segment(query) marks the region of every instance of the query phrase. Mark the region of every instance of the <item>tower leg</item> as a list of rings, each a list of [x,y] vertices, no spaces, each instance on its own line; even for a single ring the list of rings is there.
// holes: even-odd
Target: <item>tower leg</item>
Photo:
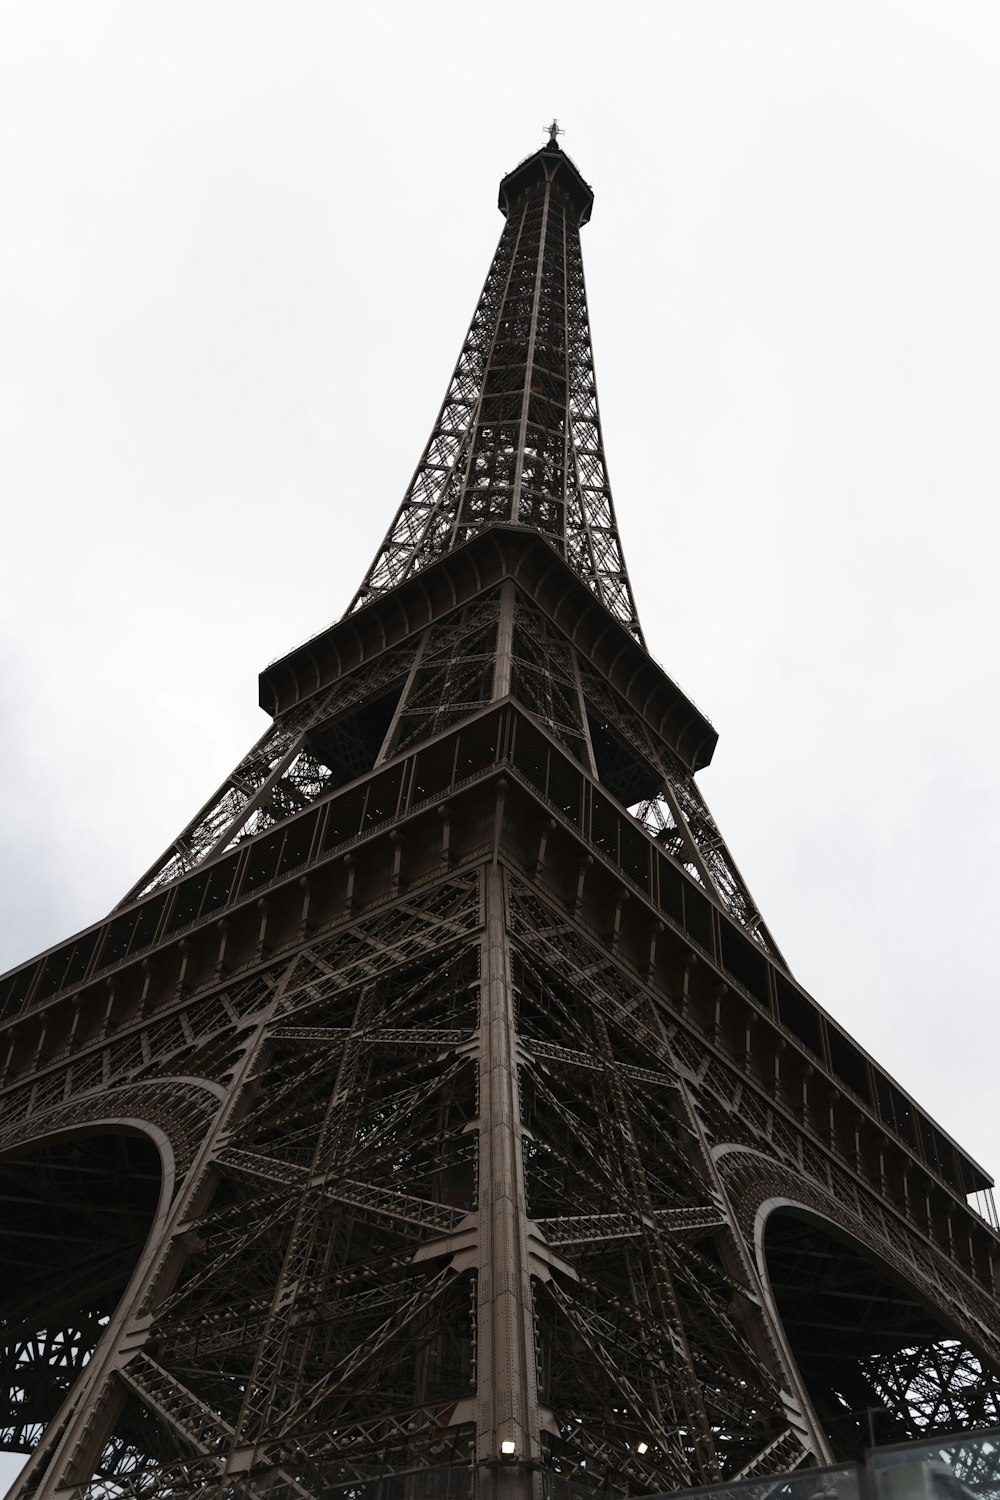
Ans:
[[[484,871],[485,924],[480,1032],[480,1214],[482,1250],[478,1297],[477,1461],[493,1475],[492,1494],[499,1500],[526,1500],[533,1494],[533,1477],[522,1461],[540,1458],[540,1427],[527,1238],[527,1220],[517,1075],[515,1013],[502,872],[495,864]]]

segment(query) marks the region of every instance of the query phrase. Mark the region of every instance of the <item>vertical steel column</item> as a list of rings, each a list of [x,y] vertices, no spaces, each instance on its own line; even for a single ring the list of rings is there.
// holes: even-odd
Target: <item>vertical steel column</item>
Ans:
[[[540,1458],[540,1429],[527,1237],[527,1224],[516,1056],[516,1030],[510,956],[506,927],[504,876],[495,864],[484,869],[485,925],[480,1029],[480,1139],[479,1184],[481,1255],[478,1289],[477,1459],[493,1477],[492,1493],[499,1500],[529,1500],[535,1482],[520,1460]]]
[[[544,191],[532,300],[530,326],[526,354],[515,468],[511,499],[511,521],[517,524],[520,520],[521,491],[530,407],[534,377],[534,363],[538,326],[539,306],[545,263],[551,192],[551,181],[547,178]]]
[[[511,691],[515,596],[515,587],[513,581],[509,579],[501,586],[500,613],[497,630],[496,658],[494,668],[493,699],[498,700],[507,697]]]

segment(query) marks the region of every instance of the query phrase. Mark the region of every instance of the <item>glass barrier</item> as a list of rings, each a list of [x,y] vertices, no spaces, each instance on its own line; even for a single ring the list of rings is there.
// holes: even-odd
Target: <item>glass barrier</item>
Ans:
[[[457,1463],[394,1473],[358,1474],[323,1487],[323,1500],[511,1500],[516,1495],[528,1500],[653,1500],[1000,1500],[1000,1430],[939,1438],[868,1450],[862,1463],[845,1463],[825,1468],[802,1468],[788,1472],[651,1495],[623,1476],[588,1475],[586,1468],[567,1471],[504,1459],[477,1466]],[[148,1482],[124,1475],[95,1482],[78,1493],[84,1500],[152,1500]],[[189,1462],[155,1492],[159,1495],[192,1498],[205,1494],[205,1479],[193,1473]],[[267,1484],[267,1500],[301,1500],[302,1487],[273,1475]],[[259,1500],[262,1490],[256,1485],[241,1488],[238,1483],[230,1492],[234,1500]]]
[[[696,1496],[712,1500],[865,1500],[863,1471],[857,1463],[845,1463],[833,1467],[804,1469],[777,1475],[758,1477],[700,1487],[694,1490],[673,1493],[670,1500],[687,1500]],[[649,1500],[664,1500],[661,1495]]]
[[[995,1431],[935,1439],[870,1450],[865,1458],[870,1488],[870,1500],[1000,1500],[1000,1432]]]

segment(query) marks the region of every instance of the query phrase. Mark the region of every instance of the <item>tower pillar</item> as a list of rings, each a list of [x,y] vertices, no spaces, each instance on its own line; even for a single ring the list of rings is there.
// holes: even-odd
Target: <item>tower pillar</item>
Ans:
[[[493,1471],[496,1500],[526,1500],[533,1491],[523,1461],[540,1459],[540,1422],[533,1326],[521,1122],[518,1085],[515,1004],[505,910],[504,880],[496,862],[483,869],[483,896],[485,917],[479,1036],[481,1257],[478,1290],[477,1461]]]

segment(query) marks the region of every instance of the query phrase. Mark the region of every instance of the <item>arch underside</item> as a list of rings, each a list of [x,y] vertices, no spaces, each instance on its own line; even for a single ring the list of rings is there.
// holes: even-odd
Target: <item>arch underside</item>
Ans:
[[[866,1447],[1000,1426],[1000,1374],[948,1324],[946,1310],[934,1308],[872,1254],[833,1225],[785,1207],[770,1214],[764,1240],[768,1276],[786,1337],[819,1419],[838,1459],[855,1457]]]
[[[111,1131],[72,1136],[21,1151],[0,1161],[0,1451],[30,1453],[88,1361],[129,1280],[145,1244],[159,1202],[162,1178],[160,1154],[151,1139],[137,1133]]]

